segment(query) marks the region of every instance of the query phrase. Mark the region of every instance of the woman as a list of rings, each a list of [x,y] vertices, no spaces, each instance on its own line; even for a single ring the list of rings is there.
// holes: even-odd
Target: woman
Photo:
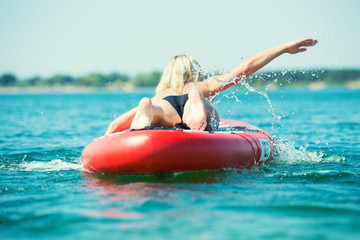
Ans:
[[[192,130],[208,130],[217,126],[211,126],[211,118],[218,119],[218,115],[209,102],[209,98],[221,91],[225,90],[254,73],[274,59],[284,53],[294,54],[306,51],[306,47],[313,46],[319,41],[309,38],[286,43],[257,54],[243,61],[229,73],[211,77],[205,80],[202,77],[199,73],[200,66],[195,59],[185,55],[176,56],[169,62],[156,89],[156,95],[152,98],[143,98],[137,107],[120,116],[111,123],[105,134],[106,135],[124,130],[130,127],[133,129],[141,129],[152,125],[168,127],[175,127],[176,123],[181,123]]]

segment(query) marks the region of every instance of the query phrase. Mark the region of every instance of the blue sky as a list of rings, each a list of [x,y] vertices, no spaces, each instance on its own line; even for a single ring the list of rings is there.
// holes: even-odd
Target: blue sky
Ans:
[[[360,67],[359,54],[360,24],[360,0],[319,0],[315,1],[265,0],[238,1],[234,0],[186,0],[182,1],[160,0],[148,1],[144,0],[124,1],[65,0],[59,1],[33,0],[0,0],[0,73],[11,72],[22,78],[38,75],[43,76],[50,76],[54,74],[71,74],[76,76],[94,72],[108,73],[115,71],[132,75],[157,70],[162,70],[173,55],[185,53],[195,57],[203,67],[229,70],[238,64],[245,58],[282,43],[306,37],[313,37],[319,40],[319,45],[299,55],[283,55],[268,65],[265,70],[304,68],[345,68]]]

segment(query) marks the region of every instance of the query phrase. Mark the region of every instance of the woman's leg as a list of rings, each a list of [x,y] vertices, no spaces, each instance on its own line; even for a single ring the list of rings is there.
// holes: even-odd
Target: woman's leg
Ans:
[[[188,100],[185,105],[184,110],[183,118],[183,122],[189,126],[191,130],[201,130],[199,131],[207,130],[211,130],[218,127],[219,119],[218,113],[215,108],[213,108],[209,101],[208,101],[201,96],[200,92],[195,89],[191,89],[188,94]]]
[[[130,128],[133,129],[142,129],[148,126],[174,127],[176,123],[182,122],[173,106],[167,101],[161,100],[153,104],[150,98],[143,98],[140,102]],[[191,130],[212,130],[213,128],[217,128],[219,118],[216,111],[207,100],[206,101],[196,89],[192,89],[188,94],[188,100],[184,107],[183,122],[189,126]]]
[[[197,130],[201,131],[205,130],[205,129],[207,125],[207,113],[204,100],[201,95],[196,89],[193,89],[189,91],[188,95],[188,99],[184,107],[183,120],[184,123],[189,126],[191,130]]]
[[[152,104],[151,99],[147,98],[143,98],[140,102],[130,128],[133,129],[142,129],[148,126],[174,127],[178,119],[176,111],[168,102],[162,100],[156,104]]]

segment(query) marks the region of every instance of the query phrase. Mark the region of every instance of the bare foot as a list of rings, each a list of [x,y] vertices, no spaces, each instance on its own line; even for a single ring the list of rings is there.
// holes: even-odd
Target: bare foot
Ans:
[[[189,126],[191,130],[198,130],[202,131],[206,129],[207,123],[206,111],[205,107],[204,102],[200,94],[197,90],[194,89],[189,92],[188,96],[188,100],[185,105],[184,110],[183,119],[184,123],[188,125]]]
[[[154,112],[152,108],[152,104],[151,99],[147,98],[143,98],[140,102],[138,106],[138,109],[135,115],[131,125],[130,128],[133,129],[142,129],[148,126],[151,126],[152,121],[154,117]]]

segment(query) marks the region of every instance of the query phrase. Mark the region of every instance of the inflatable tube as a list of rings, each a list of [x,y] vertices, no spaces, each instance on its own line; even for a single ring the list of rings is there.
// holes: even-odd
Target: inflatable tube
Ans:
[[[222,119],[218,130],[213,132],[205,132],[177,129],[162,129],[130,130],[112,134],[108,136],[99,138],[88,145],[83,151],[81,158],[84,168],[90,171],[111,174],[139,174],[170,173],[188,171],[194,171],[224,169],[249,169],[255,165],[259,165],[271,160],[274,148],[273,144],[273,140],[268,133],[249,124],[237,121]]]

